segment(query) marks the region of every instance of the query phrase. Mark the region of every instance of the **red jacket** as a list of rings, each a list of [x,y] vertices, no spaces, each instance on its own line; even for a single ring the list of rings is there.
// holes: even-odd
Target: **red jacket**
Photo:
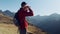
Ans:
[[[18,12],[18,17],[20,21],[20,29],[23,29],[28,27],[28,23],[25,18],[27,16],[33,16],[33,12],[30,8],[29,11],[31,12],[23,11],[25,10],[21,8]]]

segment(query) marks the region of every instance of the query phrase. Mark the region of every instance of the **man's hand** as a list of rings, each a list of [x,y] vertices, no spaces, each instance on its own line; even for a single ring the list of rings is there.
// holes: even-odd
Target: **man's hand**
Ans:
[[[30,7],[28,6],[26,6],[23,8],[25,11],[30,9]]]
[[[30,6],[26,6],[26,8],[30,8]]]

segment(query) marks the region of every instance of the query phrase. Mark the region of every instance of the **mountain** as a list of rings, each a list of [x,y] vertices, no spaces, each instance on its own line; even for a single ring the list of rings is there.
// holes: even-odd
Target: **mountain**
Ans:
[[[9,23],[12,24],[13,22],[12,18],[13,20],[13,18],[3,15],[5,14],[0,14],[0,23],[4,23],[9,24]]]
[[[14,17],[14,13],[10,12],[12,11],[7,10],[3,12],[5,16],[6,15],[7,16]]]
[[[8,10],[4,11],[0,10],[0,14],[3,14],[10,17],[14,17],[14,14],[16,14]]]
[[[10,32],[10,31],[14,31],[14,32],[16,34],[17,32],[15,32],[15,31],[18,31],[16,30],[16,26],[13,26],[13,17],[12,17],[12,13],[9,10],[6,10],[5,12],[0,12],[0,29],[1,30],[0,33],[4,32],[4,34],[8,33],[9,34],[8,32]],[[46,34],[47,32],[44,32],[43,30],[35,26],[34,25],[29,23],[29,26],[28,26],[28,34]],[[13,30],[11,30],[12,28]],[[3,28],[1,29],[1,28]],[[10,25],[11,24],[11,25]],[[14,29],[13,28],[14,28]]]
[[[1,13],[3,13],[1,9],[0,12]]]
[[[54,13],[48,16],[40,16],[41,15],[33,16],[33,17],[27,17],[27,19],[30,24],[30,25],[32,24],[37,27],[40,28],[42,31],[48,32],[48,34],[60,34],[60,14]],[[0,15],[2,15],[2,13],[3,13],[3,15],[6,15],[4,17],[6,16],[7,17],[8,16],[9,17],[13,16],[15,13],[10,12],[8,9],[7,12],[5,11],[5,12],[2,12],[2,10],[0,10],[1,12],[0,12]],[[13,21],[12,19],[8,19]],[[6,22],[9,23],[9,22],[11,23],[11,21],[8,22]],[[6,14],[4,14],[4,13],[6,13]],[[5,18],[3,19],[4,20]],[[10,14],[9,13],[10,13]],[[8,15],[7,15],[8,14]],[[12,14],[12,15],[11,14]],[[6,19],[7,19],[7,18]]]
[[[36,16],[29,18],[30,23],[31,23],[36,26],[42,29],[47,32],[49,33],[47,34],[60,34],[60,14],[55,13],[53,14],[52,14],[48,16],[38,16],[40,17]]]
[[[0,10],[0,23],[6,23],[7,24],[11,23],[12,25],[13,21],[12,18],[13,20],[12,16],[15,14],[13,13],[12,12],[8,10],[4,11]]]

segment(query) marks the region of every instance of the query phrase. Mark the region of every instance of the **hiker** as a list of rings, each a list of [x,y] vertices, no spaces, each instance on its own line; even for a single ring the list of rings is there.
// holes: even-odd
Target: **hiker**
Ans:
[[[33,16],[33,11],[32,10],[29,6],[28,7],[26,2],[22,2],[21,4],[21,8],[18,10],[17,14],[18,16],[17,17],[20,24],[19,28],[20,34],[27,34],[28,23],[26,19],[24,18],[28,16]]]

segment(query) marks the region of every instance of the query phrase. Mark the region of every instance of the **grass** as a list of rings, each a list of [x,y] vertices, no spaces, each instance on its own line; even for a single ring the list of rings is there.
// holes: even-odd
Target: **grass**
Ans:
[[[17,34],[17,29],[14,25],[8,24],[0,24],[0,34]]]
[[[17,27],[11,24],[0,24],[0,34],[18,34],[16,33],[20,34],[16,31],[18,30]],[[46,34],[46,32],[40,32],[42,31],[36,28],[37,27],[31,26],[29,24],[28,31],[29,33],[38,34]]]

